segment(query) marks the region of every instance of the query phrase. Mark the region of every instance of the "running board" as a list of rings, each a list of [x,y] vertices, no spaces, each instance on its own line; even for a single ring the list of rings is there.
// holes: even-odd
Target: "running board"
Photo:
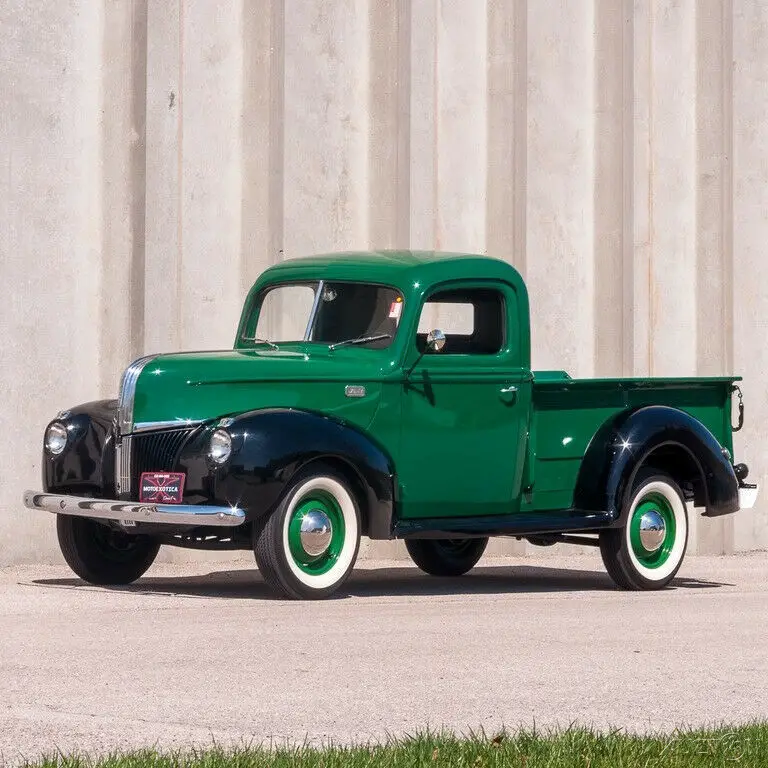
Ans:
[[[543,512],[497,516],[400,520],[394,525],[393,538],[405,538],[438,539],[462,537],[521,536],[550,533],[578,533],[592,532],[609,527],[614,523],[610,513],[578,510],[568,510],[561,512]]]

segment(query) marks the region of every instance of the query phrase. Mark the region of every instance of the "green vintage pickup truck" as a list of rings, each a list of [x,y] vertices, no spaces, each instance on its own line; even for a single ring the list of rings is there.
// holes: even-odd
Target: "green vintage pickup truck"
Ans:
[[[681,565],[687,545],[689,506],[709,517],[730,514],[755,503],[757,488],[746,483],[748,467],[733,462],[731,407],[736,378],[574,380],[566,372],[530,370],[529,295],[518,271],[503,261],[483,256],[408,251],[334,254],[288,260],[265,271],[247,296],[233,350],[155,355],[136,360],[123,374],[118,400],[94,401],[59,413],[45,430],[42,491],[25,492],[25,506],[55,513],[61,551],[76,575],[93,584],[126,584],[143,575],[163,545],[215,550],[252,549],[263,578],[280,596],[319,599],[338,591],[354,566],[361,537],[404,540],[410,556],[423,571],[436,576],[461,576],[478,563],[490,536],[513,536],[541,546],[561,542],[599,546],[608,573],[621,589],[658,589],[670,583]]]

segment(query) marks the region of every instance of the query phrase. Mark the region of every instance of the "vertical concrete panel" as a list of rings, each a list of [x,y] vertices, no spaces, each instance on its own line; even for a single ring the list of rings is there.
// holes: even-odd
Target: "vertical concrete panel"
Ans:
[[[702,375],[719,375],[730,372],[731,361],[730,346],[730,314],[732,241],[731,164],[732,77],[731,72],[732,51],[730,18],[725,9],[730,10],[730,0],[712,0],[697,7],[697,41],[696,52],[697,74],[696,120],[697,132],[697,340],[698,372]]]
[[[690,375],[696,372],[696,94],[696,0],[657,0],[650,5],[650,77],[648,98],[650,102],[650,232],[651,236],[649,321],[651,338],[650,374],[663,376]]]
[[[712,0],[697,5],[696,42],[697,89],[696,95],[697,157],[697,228],[696,308],[697,316],[697,370],[700,375],[724,375],[732,372],[731,342],[733,329],[731,321],[732,199],[732,77],[731,73],[732,51],[731,0]],[[733,516],[717,518],[698,518],[695,551],[704,554],[719,554],[732,550]]]
[[[510,3],[503,0],[489,0],[487,17],[488,31],[487,184],[486,244],[489,255],[503,258],[516,266],[521,272],[525,272],[526,185],[527,133],[526,115],[527,97],[527,24],[528,4],[527,0]]]
[[[633,8],[632,40],[632,95],[633,99],[631,144],[632,148],[632,228],[633,250],[629,274],[629,285],[625,284],[625,302],[627,309],[625,320],[625,337],[631,347],[626,372],[636,376],[648,376],[651,369],[650,309],[651,289],[651,257],[653,245],[652,196],[652,159],[651,146],[652,95],[653,89],[651,48],[652,30],[651,4],[645,0],[635,0]]]
[[[67,156],[69,178],[64,179],[64,192],[71,205],[70,214],[76,223],[74,246],[80,251],[75,257],[76,273],[70,289],[74,289],[73,304],[66,310],[74,322],[73,359],[78,361],[84,350],[86,358],[96,357],[93,368],[84,370],[78,366],[71,379],[90,395],[107,393],[98,389],[101,383],[98,378],[100,305],[99,296],[111,287],[105,275],[102,246],[103,196],[105,173],[103,158],[104,144],[104,30],[105,26],[104,7],[92,4],[78,9],[72,26],[73,42],[78,60],[72,63],[77,74],[81,79],[76,87],[78,92],[71,95],[80,111],[74,133],[81,139],[76,154]]]
[[[182,343],[180,319],[181,305],[180,281],[182,244],[181,231],[181,168],[183,148],[183,101],[181,89],[182,14],[183,0],[149,0],[147,28],[146,149],[145,272],[144,353],[152,353],[179,349]]]
[[[757,510],[738,512],[734,521],[734,543],[737,550],[768,547],[768,506],[765,493],[768,486],[768,441],[765,434],[768,421],[768,388],[765,383],[768,358],[768,161],[768,4],[756,0],[734,3],[733,32],[733,133],[734,155],[733,240],[733,339],[735,371],[745,376],[744,389],[748,409],[745,429],[736,438],[736,455],[752,467],[751,482],[761,482],[763,495]]]
[[[528,14],[528,147],[527,170],[528,207],[527,218],[527,281],[531,292],[534,366],[538,368],[565,368],[575,375],[591,374],[594,367],[594,73],[594,8],[591,2],[568,3],[545,0],[536,4],[536,13]]]
[[[261,271],[280,260],[283,244],[283,116],[284,64],[283,60],[284,0],[271,0],[259,4],[243,3],[243,69],[242,188],[241,205],[242,227],[242,252],[240,292],[243,298]]]
[[[437,59],[437,14],[438,2],[423,1],[411,3],[410,28],[410,180],[409,188],[410,209],[410,246],[416,249],[434,249],[437,239]]]
[[[447,251],[485,252],[487,153],[487,11],[485,0],[467,3],[462,0],[439,0],[437,30],[437,231],[436,246]]]
[[[138,0],[129,3],[113,0],[105,4],[103,100],[103,154],[101,160],[103,172],[102,247],[103,280],[100,294],[101,314],[99,325],[100,391],[113,395],[117,390],[121,372],[130,361],[142,354],[144,341],[144,297],[145,142],[147,22],[147,0]]]
[[[103,8],[98,3],[66,2],[45,5],[17,0],[0,5],[0,167],[0,273],[6,290],[0,309],[3,342],[0,363],[0,430],[4,436],[0,451],[0,511],[0,565],[32,559],[46,560],[55,552],[53,519],[21,509],[20,500],[23,488],[40,486],[41,433],[49,420],[64,406],[98,397],[100,294],[103,285],[101,251],[102,191],[102,48],[104,21]]]
[[[341,1],[330,4],[322,0],[287,0],[285,11],[285,254],[289,257],[315,252],[366,247],[368,240],[368,89],[369,85],[368,30],[369,11],[368,2]]]
[[[595,5],[595,89],[594,146],[595,178],[594,194],[595,300],[595,374],[605,376],[620,376],[626,367],[628,348],[625,318],[626,311],[624,299],[627,281],[632,279],[626,273],[631,263],[631,120],[632,108],[631,73],[631,7],[626,0],[606,0]]]
[[[409,247],[410,153],[409,131],[410,99],[410,28],[409,3],[405,0],[370,0],[369,172],[368,206],[369,238],[371,248]]]
[[[241,252],[243,18],[243,2],[219,3],[213,0],[186,3],[183,16],[182,99],[183,135],[181,193],[182,264],[180,282],[182,299],[181,338],[183,348],[231,348],[242,304],[241,283]]]

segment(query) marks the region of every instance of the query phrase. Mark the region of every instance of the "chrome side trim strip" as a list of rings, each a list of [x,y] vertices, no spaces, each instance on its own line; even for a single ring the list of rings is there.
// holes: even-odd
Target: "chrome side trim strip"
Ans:
[[[158,356],[152,355],[138,358],[125,370],[121,379],[118,409],[118,434],[128,434],[132,431],[133,423],[133,413],[136,387],[139,376],[146,365]]]
[[[133,424],[133,432],[136,433],[157,430],[187,428],[198,426],[203,423],[203,420],[179,419],[174,420],[147,422],[141,422]]]
[[[24,494],[23,501],[27,508],[80,517],[135,522],[180,525],[230,527],[238,526],[245,522],[245,511],[237,507],[228,507],[201,505],[146,504],[51,494],[27,490]]]

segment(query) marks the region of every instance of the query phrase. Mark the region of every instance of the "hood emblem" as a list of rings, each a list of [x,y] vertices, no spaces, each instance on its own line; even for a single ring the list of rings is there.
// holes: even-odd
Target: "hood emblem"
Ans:
[[[360,398],[366,396],[366,388],[361,385],[347,385],[345,388],[345,396],[352,398]]]

